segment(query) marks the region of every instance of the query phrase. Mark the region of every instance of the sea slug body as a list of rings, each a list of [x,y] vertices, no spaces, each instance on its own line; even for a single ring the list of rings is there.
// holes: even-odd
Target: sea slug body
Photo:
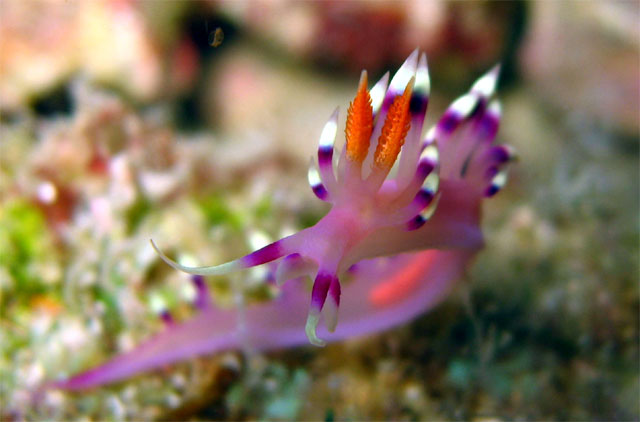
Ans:
[[[345,130],[346,143],[340,154],[335,154],[339,111],[333,111],[321,133],[316,163],[312,162],[307,175],[313,192],[318,198],[331,204],[332,208],[316,225],[279,240],[236,260],[216,266],[187,267],[170,259],[151,241],[161,258],[176,269],[192,274],[199,294],[200,312],[192,319],[181,323],[171,321],[164,331],[138,347],[97,368],[53,384],[56,388],[81,389],[124,378],[135,373],[192,356],[238,347],[248,341],[256,349],[263,350],[302,344],[307,341],[315,345],[386,329],[414,318],[441,301],[484,243],[480,225],[481,201],[496,194],[505,184],[507,168],[515,156],[509,147],[493,144],[501,117],[500,103],[493,97],[499,74],[499,65],[475,81],[469,92],[453,102],[437,123],[423,134],[423,125],[429,101],[430,85],[426,55],[416,50],[407,59],[390,81],[388,72],[369,90],[367,73],[363,70],[355,97],[347,111]],[[236,315],[233,310],[220,310],[211,305],[202,276],[220,275],[272,262],[274,278],[281,290],[278,298],[270,302],[250,306],[244,313],[245,326],[242,339],[235,328]],[[297,280],[307,275],[314,279],[311,293]]]

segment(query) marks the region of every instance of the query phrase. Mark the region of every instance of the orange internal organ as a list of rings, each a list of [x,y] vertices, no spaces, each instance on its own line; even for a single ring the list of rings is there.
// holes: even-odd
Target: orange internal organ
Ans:
[[[369,148],[371,135],[373,128],[373,114],[370,94],[367,90],[367,72],[363,71],[355,99],[351,102],[348,111],[345,131],[346,139],[346,154],[349,159],[354,162],[361,163],[367,155]]]
[[[380,307],[396,304],[414,293],[422,281],[421,277],[437,264],[437,252],[433,251],[425,251],[417,255],[402,269],[387,280],[372,288],[369,294],[369,301],[374,305]]]
[[[374,156],[374,163],[379,169],[387,170],[391,168],[396,160],[410,127],[411,122],[409,108],[412,91],[414,83],[414,78],[407,84],[404,92],[401,96],[397,96],[389,109],[385,120]]]

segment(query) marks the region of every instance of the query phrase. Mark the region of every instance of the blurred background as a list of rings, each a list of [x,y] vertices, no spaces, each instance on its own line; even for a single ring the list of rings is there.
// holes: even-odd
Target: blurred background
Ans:
[[[126,0],[65,1],[5,0],[0,3],[0,411],[1,420],[255,420],[506,420],[636,420],[640,418],[639,293],[639,192],[640,4],[636,2],[446,2],[442,1],[368,2],[221,1],[161,2]],[[41,383],[97,365],[163,328],[158,313],[167,308],[179,319],[189,318],[194,293],[182,275],[160,262],[147,243],[150,237],[161,239],[168,250],[194,252],[214,263],[249,252],[255,235],[273,239],[316,222],[328,209],[313,197],[304,176],[322,126],[337,104],[344,111],[355,92],[360,69],[367,69],[372,80],[397,67],[416,46],[428,53],[432,87],[427,124],[433,124],[447,105],[496,62],[504,63],[499,92],[504,112],[498,141],[514,146],[520,157],[504,190],[484,206],[487,245],[465,279],[442,305],[403,328],[322,348],[303,347],[266,354],[231,352],[192,360],[85,393],[48,392],[35,404],[29,393]],[[227,278],[210,279],[218,306],[233,304]]]

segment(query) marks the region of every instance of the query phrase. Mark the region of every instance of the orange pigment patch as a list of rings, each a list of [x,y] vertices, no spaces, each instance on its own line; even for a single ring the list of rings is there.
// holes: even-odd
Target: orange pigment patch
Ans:
[[[410,119],[409,106],[414,82],[413,78],[407,85],[404,92],[401,96],[397,96],[388,111],[385,122],[380,135],[374,157],[374,162],[376,166],[384,170],[390,169],[396,160],[410,127]]]
[[[30,306],[33,311],[38,311],[54,316],[58,315],[63,309],[62,304],[58,301],[48,296],[44,295],[38,295],[30,299]]]
[[[388,280],[378,285],[372,289],[369,295],[369,299],[372,304],[379,307],[387,306],[396,303],[410,295],[418,286],[418,284],[425,272],[435,263],[435,259],[437,255],[434,251],[418,254],[410,263]]]
[[[373,117],[370,93],[367,90],[367,72],[363,71],[355,99],[350,104],[348,112],[345,131],[346,137],[346,153],[348,158],[352,161],[360,163],[364,160],[367,155],[370,143],[370,139],[373,128]]]

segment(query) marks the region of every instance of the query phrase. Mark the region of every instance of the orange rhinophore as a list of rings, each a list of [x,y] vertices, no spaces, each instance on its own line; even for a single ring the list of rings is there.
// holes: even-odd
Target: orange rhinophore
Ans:
[[[363,70],[361,77],[357,93],[355,98],[349,107],[348,112],[345,131],[346,137],[346,148],[347,156],[350,160],[358,163],[362,163],[366,156],[369,149],[371,135],[373,127],[373,115],[371,98],[367,88],[367,73]]]
[[[392,167],[400,151],[410,127],[410,117],[409,108],[414,82],[413,78],[407,85],[402,96],[397,96],[389,109],[378,143],[374,156],[374,165],[381,169],[387,170]]]

